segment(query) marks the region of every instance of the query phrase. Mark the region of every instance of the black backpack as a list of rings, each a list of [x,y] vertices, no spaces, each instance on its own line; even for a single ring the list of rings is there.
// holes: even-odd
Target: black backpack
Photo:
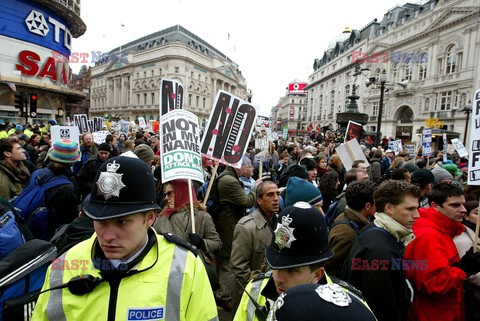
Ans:
[[[220,202],[220,197],[218,187],[220,178],[227,175],[233,176],[230,172],[226,171],[225,171],[217,177],[214,181],[211,188],[209,197],[207,202],[206,203],[207,211],[210,215],[215,223],[215,221],[217,221],[221,213],[224,209],[226,205]]]

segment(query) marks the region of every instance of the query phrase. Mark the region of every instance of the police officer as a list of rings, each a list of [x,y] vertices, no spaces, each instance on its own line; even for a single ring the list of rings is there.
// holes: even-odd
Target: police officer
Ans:
[[[84,209],[85,214],[93,220],[95,232],[90,239],[78,244],[65,253],[48,268],[44,285],[33,314],[33,320],[218,320],[215,301],[204,266],[200,258],[187,243],[171,235],[158,235],[151,227],[155,220],[158,207],[155,201],[154,179],[151,171],[145,163],[137,158],[119,156],[104,162],[97,173],[91,195]]]
[[[328,247],[327,228],[323,215],[314,207],[305,202],[298,202],[286,208],[279,214],[272,242],[266,251],[266,260],[272,271],[260,275],[251,281],[247,286],[234,319],[234,321],[256,320],[265,320],[270,309],[277,298],[292,287],[302,284],[330,284],[337,283],[348,290],[351,295],[356,296],[363,302],[360,293],[355,289],[343,281],[327,275],[323,266],[326,261],[334,256],[334,252]]]

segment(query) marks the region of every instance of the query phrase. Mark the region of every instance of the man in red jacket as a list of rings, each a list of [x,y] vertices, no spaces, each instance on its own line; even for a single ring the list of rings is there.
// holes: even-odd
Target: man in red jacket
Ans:
[[[465,202],[465,197],[461,188],[449,183],[441,183],[434,186],[428,195],[429,208],[419,208],[421,218],[416,221],[413,227],[415,238],[406,248],[405,255],[405,261],[421,262],[426,259],[427,266],[406,270],[407,277],[413,284],[415,288],[415,296],[409,312],[409,320],[422,321],[432,320],[453,321],[459,321],[464,320],[463,283],[467,277],[480,271],[480,251],[474,254],[471,248],[461,260],[452,239],[465,229],[461,223],[466,210],[464,206]]]

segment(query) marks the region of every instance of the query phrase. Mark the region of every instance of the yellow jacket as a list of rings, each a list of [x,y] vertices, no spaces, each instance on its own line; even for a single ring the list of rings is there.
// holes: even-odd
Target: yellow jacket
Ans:
[[[32,320],[83,320],[106,320],[168,320],[187,321],[196,320],[200,321],[217,320],[217,310],[214,298],[204,266],[200,258],[182,246],[169,242],[162,236],[155,233],[157,241],[146,255],[132,270],[138,270],[142,272],[121,279],[117,288],[112,282],[102,281],[92,292],[81,295],[73,295],[67,288],[49,291],[40,295],[36,304]],[[48,268],[43,290],[51,288],[67,282],[75,276],[89,274],[95,277],[101,277],[98,270],[94,269],[91,254],[96,242],[96,233],[91,238],[77,245],[64,254]]]

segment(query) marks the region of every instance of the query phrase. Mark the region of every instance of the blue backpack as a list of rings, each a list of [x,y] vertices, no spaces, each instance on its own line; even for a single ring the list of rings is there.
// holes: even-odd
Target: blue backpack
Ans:
[[[18,247],[25,243],[25,239],[18,226],[15,215],[9,208],[1,206],[0,211],[0,261],[6,257]]]
[[[49,168],[44,168],[33,173],[29,185],[11,202],[21,218],[28,222],[28,226],[34,237],[45,240],[47,236],[46,233],[49,214],[49,209],[45,205],[45,192],[60,185],[73,184],[65,175],[55,175]]]

